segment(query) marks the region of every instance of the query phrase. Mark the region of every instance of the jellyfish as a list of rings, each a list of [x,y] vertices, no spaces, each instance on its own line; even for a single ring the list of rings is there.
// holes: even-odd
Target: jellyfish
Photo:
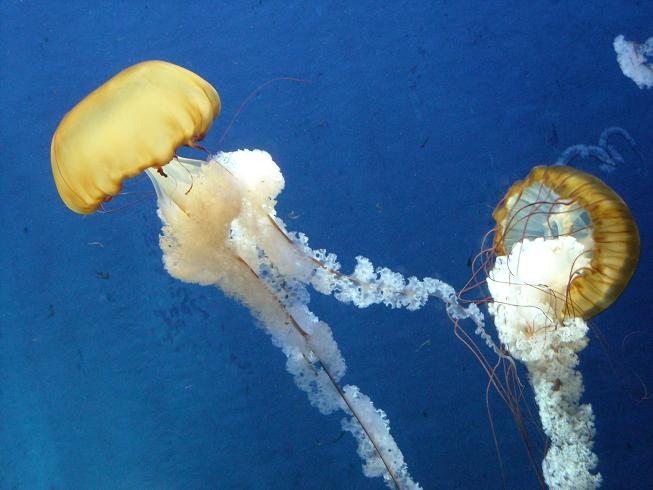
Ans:
[[[613,126],[604,129],[601,133],[597,145],[577,144],[571,146],[562,152],[554,165],[570,165],[576,158],[593,159],[600,163],[599,168],[606,172],[612,172],[621,164],[625,163],[625,159],[619,151],[614,145],[609,143],[609,139],[613,136],[618,136],[627,142],[631,149],[639,158],[643,163],[643,158],[641,154],[637,149],[635,140],[624,128]]]
[[[361,308],[380,303],[392,308],[420,309],[432,296],[443,301],[450,316],[459,320],[470,318],[482,329],[484,317],[476,305],[460,306],[453,287],[437,279],[405,277],[384,267],[375,267],[366,257],[357,257],[357,265],[351,274],[342,273],[336,256],[323,249],[312,250],[305,235],[289,231],[275,210],[276,200],[286,184],[279,167],[268,153],[260,150],[242,150],[218,153],[203,161],[176,156],[176,150],[182,146],[197,147],[220,110],[220,97],[209,83],[188,70],[166,62],[150,61],[128,67],[85,98],[64,117],[53,136],[51,155],[53,176],[61,199],[74,213],[91,214],[119,193],[124,180],[145,172],[155,188],[162,227],[159,243],[167,273],[182,281],[216,287],[245,306],[286,357],[286,367],[312,404],[325,414],[343,410],[342,428],[356,438],[366,477],[381,477],[389,487],[408,490],[422,488],[411,477],[401,451],[393,439],[387,415],[354,385],[340,386],[347,367],[329,327],[308,309],[309,288]]]
[[[491,251],[495,262],[488,268],[486,281],[492,301],[487,307],[493,318],[501,344],[513,358],[525,364],[538,408],[543,429],[550,442],[542,464],[542,476],[550,489],[591,489],[601,486],[602,477],[596,470],[598,459],[592,449],[595,431],[594,416],[591,404],[580,402],[584,388],[577,354],[588,345],[588,320],[610,306],[623,291],[634,272],[638,261],[640,245],[638,230],[629,208],[615,192],[598,178],[575,168],[558,166],[536,166],[525,179],[514,184],[492,214],[497,224]]]
[[[653,56],[653,37],[648,38],[644,43],[639,43],[632,41],[627,41],[623,35],[618,35],[613,42],[613,47],[617,57],[617,61],[623,74],[635,82],[640,89],[653,87],[653,62],[651,59]]]
[[[81,214],[91,214],[103,203],[119,193],[124,180],[137,175],[148,168],[159,168],[172,159],[180,146],[197,146],[197,142],[203,138],[220,110],[220,99],[215,89],[207,82],[189,70],[164,61],[149,61],[134,65],[122,71],[86,97],[61,120],[52,139],[51,148],[52,171],[57,189],[61,198],[70,209]]]

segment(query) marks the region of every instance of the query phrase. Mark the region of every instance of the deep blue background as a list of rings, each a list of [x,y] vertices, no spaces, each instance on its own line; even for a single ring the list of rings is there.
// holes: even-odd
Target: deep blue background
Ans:
[[[653,393],[653,347],[651,286],[653,115],[653,90],[640,90],[620,73],[611,44],[617,33],[641,41],[652,35],[653,4],[649,1],[299,2],[257,0],[229,2],[0,2],[1,163],[0,338],[0,489],[280,489],[383,488],[381,481],[363,478],[353,439],[340,431],[339,416],[324,417],[311,407],[284,370],[284,358],[243,309],[216,290],[179,283],[164,272],[157,240],[159,225],[153,198],[110,215],[76,216],[62,205],[52,182],[49,159],[50,138],[61,117],[81,98],[124,67],[145,59],[164,59],[194,70],[213,84],[223,97],[223,113],[204,142],[212,151],[259,147],[272,153],[288,181],[277,210],[292,229],[307,232],[313,245],[338,253],[347,269],[357,254],[404,273],[439,277],[460,288],[469,276],[468,258],[477,252],[482,235],[492,227],[491,211],[511,183],[540,163],[552,163],[569,144],[595,143],[603,127],[622,125],[636,140],[643,160],[621,145],[627,163],[612,174],[601,173],[593,162],[578,162],[579,167],[596,173],[628,201],[641,228],[642,256],[637,274],[618,302],[593,322],[596,334],[580,360],[597,425],[596,448],[606,488],[650,488],[653,471],[653,401],[645,399],[638,377]],[[356,384],[387,412],[412,474],[426,488],[502,488],[502,478],[486,413],[484,375],[472,356],[455,338],[440,304],[433,303],[417,314],[376,307],[361,311],[316,295],[311,307],[331,325],[350,368],[345,381]],[[511,417],[495,396],[490,399],[507,488],[537,488],[537,483]],[[241,102],[258,85],[278,75],[306,78],[311,84],[280,82],[268,86],[248,105],[220,147],[219,138]]]

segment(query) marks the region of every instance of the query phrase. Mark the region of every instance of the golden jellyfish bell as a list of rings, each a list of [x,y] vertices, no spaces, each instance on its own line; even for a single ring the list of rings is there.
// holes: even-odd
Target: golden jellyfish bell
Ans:
[[[146,61],[123,70],[90,94],[65,115],[54,134],[51,146],[51,160],[53,176],[61,198],[70,209],[81,214],[92,214],[101,203],[118,194],[125,179],[136,176],[149,167],[159,168],[171,161],[180,146],[190,146],[202,139],[220,110],[220,100],[216,90],[206,81],[194,73],[179,66],[164,61]]]
[[[494,245],[497,255],[508,255],[516,242],[536,238],[553,239],[565,236],[572,236],[584,246],[587,257],[591,259],[590,265],[578,271],[571,280],[562,314],[564,318],[577,317],[588,319],[599,313],[613,303],[626,286],[635,270],[639,258],[640,240],[637,226],[627,205],[613,190],[597,177],[569,166],[539,166],[534,168],[526,178],[513,184],[492,214],[497,224]]]

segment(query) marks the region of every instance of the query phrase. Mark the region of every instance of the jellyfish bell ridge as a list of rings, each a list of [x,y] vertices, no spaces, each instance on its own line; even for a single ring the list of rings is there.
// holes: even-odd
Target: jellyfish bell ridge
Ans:
[[[92,214],[102,202],[120,192],[123,180],[136,176],[149,167],[161,167],[172,160],[178,148],[202,139],[220,110],[220,100],[216,90],[206,81],[191,71],[165,61],[146,61],[132,66],[120,72],[86,97],[64,116],[53,136],[51,147],[52,172],[60,197],[71,210],[81,214]]]
[[[492,213],[497,225],[494,241],[494,248],[497,255],[508,255],[516,243],[541,237],[546,240],[567,236],[573,237],[585,247],[584,253],[591,259],[589,266],[577,271],[570,283],[563,318],[580,317],[588,319],[602,311],[615,301],[630,280],[638,262],[640,245],[638,229],[628,206],[611,188],[597,177],[569,166],[536,166],[524,180],[516,181]]]

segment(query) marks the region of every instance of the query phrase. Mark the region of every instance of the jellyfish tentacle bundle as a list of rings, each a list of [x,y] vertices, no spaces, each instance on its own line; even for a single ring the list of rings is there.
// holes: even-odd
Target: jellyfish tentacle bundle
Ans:
[[[221,153],[207,163],[179,159],[166,166],[166,178],[151,168],[146,172],[156,187],[159,204],[159,215],[163,223],[163,232],[160,241],[165,266],[170,275],[183,281],[215,286],[246,305],[287,358],[287,367],[299,388],[306,392],[311,403],[325,415],[341,409],[352,416],[342,422],[343,429],[352,433],[358,442],[358,453],[364,460],[364,474],[369,477],[382,476],[389,485],[404,489],[421,488],[411,478],[402,454],[391,435],[386,414],[355,386],[340,387],[339,383],[346,371],[346,365],[328,325],[317,318],[308,308],[309,295],[305,285],[314,274],[317,265],[278,232],[282,223],[275,213],[276,197],[284,187],[284,180],[278,167],[266,152],[241,150],[230,153]],[[193,192],[184,193],[192,178]]]
[[[594,472],[599,460],[592,451],[595,429],[592,408],[590,404],[579,404],[583,389],[582,377],[577,368],[579,361],[577,353],[588,344],[587,325],[580,317],[558,321],[559,304],[565,301],[567,279],[570,269],[578,270],[588,264],[576,258],[582,257],[583,246],[572,237],[564,237],[556,240],[528,239],[515,245],[509,256],[499,256],[486,282],[494,301],[489,306],[500,340],[514,358],[522,362],[527,368],[544,431],[552,442],[542,464],[544,479],[549,488],[584,489],[597,488],[601,483],[601,475]]]

